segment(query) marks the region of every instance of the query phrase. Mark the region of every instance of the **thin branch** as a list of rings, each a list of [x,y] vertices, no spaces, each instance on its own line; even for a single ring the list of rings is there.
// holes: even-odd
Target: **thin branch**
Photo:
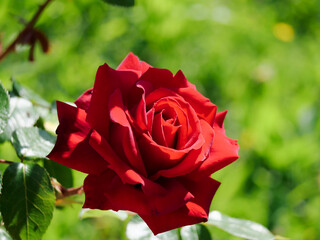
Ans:
[[[17,44],[21,42],[22,39],[29,30],[34,28],[34,26],[41,14],[47,6],[52,0],[46,0],[43,4],[39,6],[38,10],[33,17],[26,25],[24,29],[20,32],[16,38],[6,49],[2,54],[0,51],[0,62],[10,53],[15,50]]]
[[[41,5],[40,5],[38,10],[35,14],[31,20],[27,25],[26,27],[33,27],[37,21],[41,14],[47,6],[52,0],[46,0],[46,2]]]
[[[62,193],[64,197],[68,197],[74,195],[81,195],[83,192],[83,186],[78,187],[68,188],[63,189]]]
[[[51,178],[51,181],[52,185],[56,191],[57,194],[56,195],[57,200],[60,199],[62,199],[70,196],[77,195],[81,195],[83,192],[83,186],[70,188],[66,188],[59,183],[55,178]]]
[[[15,163],[13,161],[3,160],[5,159],[0,159],[0,163],[6,164],[10,164]]]

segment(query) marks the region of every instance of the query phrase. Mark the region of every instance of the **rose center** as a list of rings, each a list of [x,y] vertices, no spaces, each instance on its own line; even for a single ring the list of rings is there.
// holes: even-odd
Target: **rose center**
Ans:
[[[147,115],[149,115],[148,119],[153,121],[149,126],[149,131],[154,141],[160,145],[170,148],[178,149],[177,143],[180,136],[183,128],[187,127],[187,119],[186,115],[182,109],[177,101],[171,98],[163,98],[158,100],[148,112]],[[152,113],[152,117],[150,116]]]

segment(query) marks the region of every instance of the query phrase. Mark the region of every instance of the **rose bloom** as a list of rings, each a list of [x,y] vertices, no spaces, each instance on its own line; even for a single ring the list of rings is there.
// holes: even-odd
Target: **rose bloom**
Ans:
[[[88,174],[84,182],[85,202],[83,208],[110,210],[127,210],[138,213],[155,234],[183,226],[207,221],[211,201],[220,183],[210,177],[211,174],[231,163],[238,158],[238,146],[236,140],[226,137],[223,122],[227,111],[217,113],[217,107],[197,91],[194,85],[189,82],[180,70],[174,76],[169,70],[154,68],[137,58],[134,54],[130,53],[115,71],[106,64],[99,67],[93,88],[86,91],[75,101],[76,107],[57,101],[58,116],[60,124],[57,129],[57,143],[48,157],[63,165]]]

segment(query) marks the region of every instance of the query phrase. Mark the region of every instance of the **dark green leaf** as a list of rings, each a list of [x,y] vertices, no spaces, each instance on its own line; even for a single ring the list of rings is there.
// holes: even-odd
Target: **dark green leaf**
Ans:
[[[0,142],[6,141],[11,139],[11,136],[14,131],[18,128],[27,127],[32,127],[39,117],[39,115],[35,110],[32,104],[29,100],[21,98],[15,97],[11,97],[10,100],[10,108],[9,119],[6,127],[2,134],[0,136]]]
[[[110,4],[121,6],[129,7],[134,6],[134,0],[102,0]]]
[[[147,225],[138,215],[134,215],[131,219],[127,225],[126,231],[126,235],[129,240],[179,240],[179,233],[177,229],[176,229],[156,235],[156,238],[154,235]]]
[[[45,169],[36,164],[12,163],[5,171],[3,175],[2,191],[0,200],[1,204],[0,208],[5,227],[13,238],[16,240],[35,240],[40,239],[45,232],[52,218],[54,208],[55,194],[48,175]]]
[[[19,128],[13,132],[12,137],[12,143],[20,159],[31,160],[46,158],[46,157],[52,149],[57,138],[44,130],[34,127],[29,127],[27,128]]]
[[[6,126],[8,121],[9,115],[9,98],[8,94],[6,90],[2,85],[0,82],[0,134],[2,133]]]
[[[45,160],[44,162],[44,166],[45,168],[48,172],[50,176],[56,178],[59,183],[63,186],[67,188],[73,187],[73,179],[72,170],[69,168],[56,162],[49,160]]]
[[[211,240],[212,238],[209,231],[204,225],[200,224],[195,224],[197,225],[193,225],[182,227],[180,232],[182,240]]]
[[[2,228],[0,228],[0,240],[12,240],[12,239],[8,233]]]
[[[275,239],[275,237],[270,231],[260,224],[247,220],[239,219],[230,217],[221,213],[218,211],[212,211],[209,215],[209,219],[207,223],[211,225],[213,225],[220,228],[225,231],[235,236],[241,237],[246,239],[255,240],[271,240]]]

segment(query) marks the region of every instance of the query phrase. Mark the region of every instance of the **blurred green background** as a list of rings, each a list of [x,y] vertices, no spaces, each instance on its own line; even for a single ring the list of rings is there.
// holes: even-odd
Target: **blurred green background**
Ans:
[[[261,223],[270,229],[273,233],[293,239],[320,240],[320,156],[319,152],[320,132],[320,0],[236,0],[137,0],[135,8],[122,8],[109,5],[97,0],[54,0],[45,11],[37,25],[50,38],[51,48],[49,55],[43,54],[38,45],[34,63],[27,62],[28,47],[22,46],[0,63],[0,80],[10,89],[10,77],[14,76],[22,84],[34,90],[47,100],[73,101],[85,90],[93,86],[96,70],[104,62],[115,68],[130,51],[155,67],[166,68],[175,72],[181,68],[190,82],[195,83],[200,91],[217,105],[219,111],[229,109],[225,125],[228,136],[240,140],[240,159],[212,176],[222,182],[211,207],[233,217],[248,219]],[[124,223],[109,217],[79,220],[80,203],[55,211],[53,220],[43,240],[102,239],[124,239],[123,233]],[[9,44],[23,27],[19,22],[20,17],[30,20],[42,0],[0,0],[0,34],[3,48]],[[0,157],[9,160],[17,159],[9,143],[0,146]],[[212,229],[213,239],[236,239],[218,229]],[[85,175],[74,172],[76,186],[81,185]]]

